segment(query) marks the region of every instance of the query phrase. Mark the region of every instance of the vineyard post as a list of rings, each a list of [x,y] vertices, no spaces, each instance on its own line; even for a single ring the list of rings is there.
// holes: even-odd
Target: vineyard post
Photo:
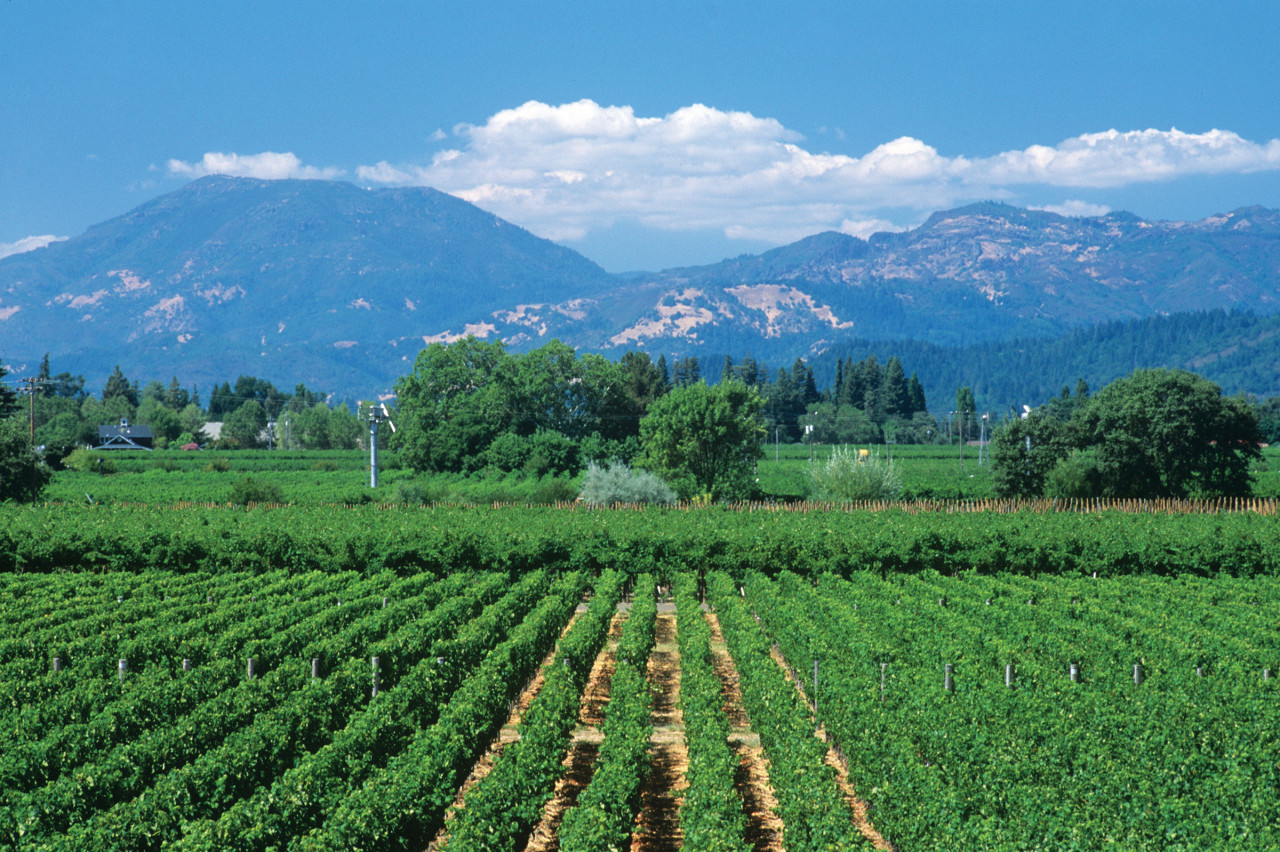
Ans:
[[[1264,682],[1270,680],[1271,676],[1271,670],[1268,668],[1264,668],[1263,671],[1262,679]]]
[[[61,658],[56,656],[52,658],[52,668],[55,673],[61,671]]]
[[[1133,667],[1133,682],[1137,685],[1141,685],[1144,678],[1143,666],[1139,663],[1135,663]]]
[[[1197,666],[1195,669],[1196,677],[1203,677],[1204,675],[1203,667]]]
[[[1070,681],[1074,683],[1079,682],[1079,666],[1075,663],[1071,663],[1069,667],[1069,673]]]
[[[252,656],[247,658],[247,679],[251,680],[254,679],[255,673],[254,668],[255,660]]]
[[[818,715],[818,673],[819,663],[816,657],[813,662],[813,695],[815,719]]]
[[[319,677],[320,658],[314,656],[311,660],[311,676],[314,680]]]
[[[190,658],[184,658],[182,662],[182,671],[186,672],[190,671]]]
[[[372,678],[372,688],[371,697],[375,699],[378,693],[379,681],[379,656],[371,656]]]
[[[127,661],[121,658],[118,662],[118,667],[119,679],[123,684],[127,668]]]
[[[886,677],[887,663],[882,662],[880,665],[881,666],[880,689],[880,698],[882,704],[885,700],[886,682]]]
[[[948,692],[954,692],[954,670],[952,664],[945,664],[944,669],[944,689]]]
[[[1005,669],[1005,685],[1009,688],[1013,688],[1014,674],[1014,668],[1013,664],[1006,664]]]

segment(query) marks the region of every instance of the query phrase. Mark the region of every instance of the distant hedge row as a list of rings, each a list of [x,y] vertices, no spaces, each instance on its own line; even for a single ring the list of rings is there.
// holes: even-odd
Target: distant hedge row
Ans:
[[[519,571],[549,565],[642,572],[678,569],[846,574],[858,570],[897,572],[1063,573],[1280,576],[1280,519],[1251,513],[1183,515],[1104,513],[912,514],[895,510],[876,512],[735,512],[717,508],[624,510],[447,507],[382,509],[378,507],[170,508],[117,506],[0,507],[0,571],[121,570],[341,570],[410,572],[470,568]]]

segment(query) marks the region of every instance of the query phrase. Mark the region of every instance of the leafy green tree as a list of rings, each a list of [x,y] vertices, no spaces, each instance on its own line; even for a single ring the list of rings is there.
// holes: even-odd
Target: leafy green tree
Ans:
[[[30,502],[37,500],[51,477],[51,472],[31,445],[27,424],[20,418],[11,418],[0,419],[0,501]]]
[[[702,382],[681,386],[656,401],[639,425],[646,466],[674,486],[683,497],[708,495],[713,499],[743,499],[754,492],[753,474],[755,463],[763,454],[761,443],[765,433],[762,417],[763,401],[755,389],[735,380],[709,386]]]
[[[1259,427],[1267,443],[1272,444],[1280,444],[1280,396],[1274,396],[1256,403],[1255,408],[1259,421]]]
[[[330,432],[331,411],[325,405],[318,405],[293,413],[285,414],[289,421],[287,429],[288,439],[292,445],[299,448],[320,450],[333,448]]]
[[[487,448],[497,436],[511,428],[514,414],[508,388],[507,374],[511,369],[510,358],[501,342],[486,343],[473,337],[468,337],[451,344],[433,343],[418,353],[413,372],[397,381],[396,389],[399,405],[400,449],[407,464],[418,471],[462,471]]]
[[[221,435],[222,441],[238,448],[247,449],[266,445],[262,437],[268,420],[264,407],[256,400],[252,399],[244,403],[227,417],[223,424]]]
[[[812,438],[816,443],[827,444],[861,444],[880,443],[883,437],[879,426],[872,422],[861,408],[846,404],[837,405],[831,402],[822,402],[809,406],[808,419],[814,426]]]
[[[206,439],[202,430],[206,424],[205,414],[195,401],[187,403],[178,414],[180,429],[181,433],[190,435],[196,443],[203,443]]]
[[[606,372],[603,367],[598,371],[600,375],[594,381],[606,383],[605,404],[600,425],[601,436],[609,440],[623,440],[639,434],[639,422],[655,400],[668,391],[668,383],[664,369],[655,364],[647,353],[628,350],[616,365],[616,371]],[[617,376],[609,380],[608,375]]]
[[[1044,495],[1047,478],[1051,471],[1079,445],[1078,431],[1067,422],[1054,417],[1038,407],[1025,417],[1011,419],[995,429],[991,441],[992,486],[998,496],[1032,498]]]
[[[573,348],[557,340],[553,341],[520,357],[509,359],[510,372],[501,373],[498,378],[505,385],[513,417],[513,427],[518,434],[531,435],[541,430],[552,430],[570,438],[579,438],[598,430],[608,386],[621,382],[613,366],[598,356],[580,360]]]
[[[68,451],[78,445],[93,443],[96,437],[96,428],[84,421],[73,401],[67,400],[55,400],[64,404],[64,408],[45,418],[43,423],[36,428],[35,436],[37,444],[46,447],[46,454],[52,453],[55,448],[60,451]]]
[[[1060,499],[1097,497],[1102,491],[1095,451],[1075,449],[1062,459],[1050,470],[1045,482],[1045,496]]]
[[[1095,448],[1101,488],[1106,497],[1209,497],[1247,495],[1251,488],[1250,462],[1261,457],[1262,436],[1256,412],[1243,398],[1223,396],[1219,385],[1184,370],[1144,369],[1111,383],[1091,397],[1078,416],[1083,446]]]
[[[365,433],[367,426],[345,402],[330,412],[329,423],[329,438],[331,449],[354,449],[362,446],[362,437]]]

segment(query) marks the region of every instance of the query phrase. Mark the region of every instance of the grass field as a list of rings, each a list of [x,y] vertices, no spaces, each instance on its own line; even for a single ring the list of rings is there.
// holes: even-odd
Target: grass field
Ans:
[[[546,503],[573,499],[579,491],[577,477],[531,479],[515,474],[499,476],[417,475],[404,468],[394,452],[379,453],[379,490],[369,489],[368,453],[361,451],[190,451],[168,450],[152,452],[119,452],[106,456],[114,465],[115,473],[58,471],[46,493],[46,500],[65,503],[116,502],[168,504],[182,502],[228,502],[235,484],[247,476],[280,486],[283,502],[301,503],[428,502],[492,503],[497,501]],[[964,447],[935,445],[882,445],[865,448],[874,456],[890,458],[900,471],[905,499],[980,499],[992,497],[990,464],[979,460],[978,447]],[[768,447],[758,466],[759,487],[765,499],[796,500],[805,498],[810,458],[819,463],[833,451],[833,446],[794,444]],[[1256,471],[1255,497],[1280,497],[1280,447],[1269,447]]]

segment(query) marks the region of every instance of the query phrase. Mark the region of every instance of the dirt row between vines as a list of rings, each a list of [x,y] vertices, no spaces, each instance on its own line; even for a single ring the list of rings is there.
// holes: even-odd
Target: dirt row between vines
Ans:
[[[673,852],[683,847],[678,815],[686,780],[688,757],[685,745],[683,719],[679,706],[680,664],[674,603],[660,600],[655,628],[655,645],[648,662],[647,673],[651,690],[653,731],[650,753],[650,772],[643,789],[630,852]],[[600,731],[615,665],[616,648],[631,605],[624,600],[611,622],[607,642],[593,664],[582,698],[578,719],[564,763],[565,771],[525,847],[525,852],[557,852],[559,823],[592,778],[602,736]],[[715,614],[707,610],[714,670],[722,684],[723,708],[731,726],[730,744],[740,761],[734,784],[743,801],[747,819],[747,840],[755,852],[783,852],[782,825],[769,779],[767,759],[744,711],[736,668],[729,654]],[[549,654],[513,705],[509,716],[458,792],[444,828],[427,848],[431,852],[447,837],[449,822],[463,804],[467,792],[488,774],[506,746],[519,738],[518,725],[543,683],[543,669],[553,661],[554,653]],[[845,792],[852,802],[856,801],[849,787]],[[585,604],[574,617],[585,611]]]
[[[895,849],[875,828],[869,817],[869,808],[866,801],[858,797],[849,777],[848,765],[843,753],[821,724],[816,722],[816,710],[801,677],[787,662],[780,652],[778,645],[774,644],[771,649],[771,656],[786,673],[806,706],[815,718],[815,736],[828,746],[825,761],[836,773],[836,783],[851,808],[855,825],[875,849],[890,852]]]

